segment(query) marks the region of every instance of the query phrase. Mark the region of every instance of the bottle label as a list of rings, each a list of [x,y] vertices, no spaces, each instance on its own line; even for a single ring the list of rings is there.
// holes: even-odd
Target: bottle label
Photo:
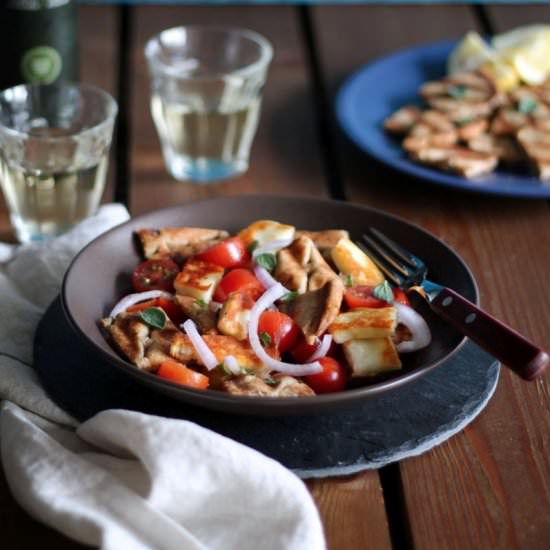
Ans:
[[[32,84],[49,84],[56,80],[60,74],[62,69],[62,58],[57,50],[48,46],[38,46],[26,51],[21,61],[21,72],[25,80]]]

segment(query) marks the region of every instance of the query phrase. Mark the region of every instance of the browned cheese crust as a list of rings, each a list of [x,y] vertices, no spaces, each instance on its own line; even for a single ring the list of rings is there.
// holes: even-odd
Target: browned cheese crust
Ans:
[[[145,258],[150,259],[156,259],[168,256],[177,256],[185,258],[203,251],[230,235],[224,230],[200,228],[182,227],[184,228],[141,229],[136,232],[140,241]]]

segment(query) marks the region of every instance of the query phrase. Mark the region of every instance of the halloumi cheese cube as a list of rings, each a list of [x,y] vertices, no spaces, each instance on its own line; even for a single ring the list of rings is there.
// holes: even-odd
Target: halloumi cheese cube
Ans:
[[[401,369],[401,362],[396,349],[390,337],[347,341],[343,344],[343,349],[346,359],[352,370],[352,378],[373,376],[383,372]]]
[[[395,332],[397,315],[395,306],[380,308],[357,308],[344,313],[339,314],[329,327],[329,330],[333,337],[333,340],[337,343],[342,343],[354,339],[366,339],[387,337],[392,335]]]
[[[233,337],[240,341],[245,340],[248,336],[248,324],[250,316],[250,312],[254,302],[245,293],[235,292],[230,294],[224,303],[219,315],[217,326],[218,330],[223,334]]]
[[[340,272],[345,275],[351,277],[354,285],[358,284],[363,285],[376,286],[385,280],[384,275],[368,255],[349,239],[343,237],[332,249],[331,256],[334,263]]]
[[[248,246],[256,241],[259,246],[263,246],[268,243],[277,240],[293,240],[295,233],[295,227],[290,225],[283,224],[270,220],[260,220],[251,224],[237,234],[247,247]]]
[[[219,363],[223,363],[224,358],[230,355],[234,357],[241,368],[250,370],[260,374],[266,374],[270,371],[255,354],[248,342],[241,342],[230,336],[220,335],[204,334],[203,339],[216,358]],[[156,343],[165,349],[171,358],[183,363],[197,363],[202,364],[202,360],[194,348],[188,336],[178,331],[164,331],[164,335],[156,335]],[[163,341],[160,336],[164,336]]]
[[[209,303],[216,287],[222,278],[224,273],[224,268],[196,258],[191,258],[185,264],[183,270],[175,277],[174,286],[177,294],[188,296]]]

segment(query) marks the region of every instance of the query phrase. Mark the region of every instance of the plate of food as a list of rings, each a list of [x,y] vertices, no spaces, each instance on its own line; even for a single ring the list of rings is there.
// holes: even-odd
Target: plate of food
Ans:
[[[337,116],[345,132],[358,146],[378,160],[404,173],[441,185],[488,194],[538,198],[550,197],[550,34],[547,26],[538,25],[514,30],[486,41],[475,33],[470,33],[460,42],[439,42],[402,50],[376,61],[361,69],[344,84],[337,98]]]
[[[320,199],[273,196],[245,196],[214,199],[182,205],[142,215],[105,233],[84,248],[69,267],[64,280],[61,297],[65,315],[86,348],[124,374],[159,392],[191,405],[241,414],[307,414],[346,406],[399,387],[434,368],[456,353],[464,342],[463,336],[433,315],[429,308],[389,283],[357,243],[368,228],[372,226],[425,258],[432,278],[476,302],[477,289],[473,276],[459,256],[435,236],[401,219],[362,206]]]

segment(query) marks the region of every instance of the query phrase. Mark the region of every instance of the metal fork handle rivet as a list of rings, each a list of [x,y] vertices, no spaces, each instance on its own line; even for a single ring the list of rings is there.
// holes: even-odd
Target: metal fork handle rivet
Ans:
[[[470,314],[466,316],[465,321],[466,324],[470,324],[474,322],[477,317],[478,316],[474,313],[470,313]]]
[[[453,302],[453,298],[449,296],[448,296],[444,298],[441,303],[444,306],[448,306]]]

